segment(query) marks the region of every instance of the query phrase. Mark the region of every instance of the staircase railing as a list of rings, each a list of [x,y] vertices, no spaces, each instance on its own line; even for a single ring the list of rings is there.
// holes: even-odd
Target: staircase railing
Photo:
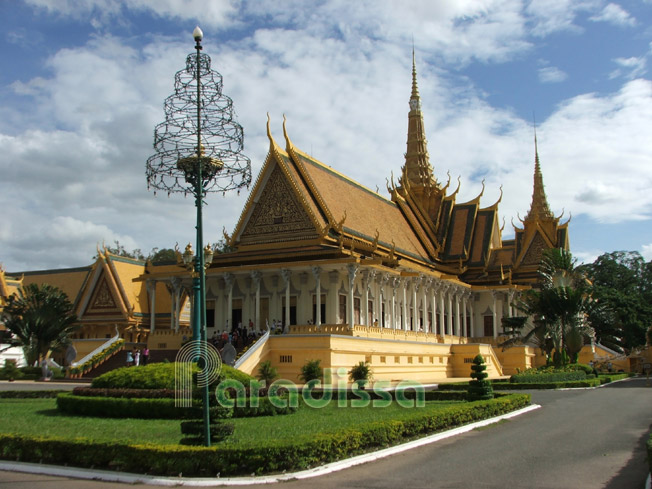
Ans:
[[[120,335],[116,330],[116,335],[83,357],[78,361],[71,364],[72,367],[78,366],[84,364],[94,356],[99,353],[100,353],[108,348],[120,339]]]
[[[237,359],[234,365],[234,368],[238,369],[243,363],[259,349],[265,344],[270,335],[270,330],[268,329],[254,344],[250,346],[244,354]]]

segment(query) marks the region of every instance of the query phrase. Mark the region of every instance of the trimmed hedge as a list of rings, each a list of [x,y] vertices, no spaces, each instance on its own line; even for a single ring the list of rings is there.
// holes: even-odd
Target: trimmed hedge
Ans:
[[[234,447],[225,446],[206,447],[143,445],[111,443],[97,443],[81,438],[67,439],[0,434],[0,457],[7,460],[88,467],[157,475],[214,477],[218,473],[224,476],[299,470],[312,466],[334,461],[372,449],[395,444],[411,438],[458,426],[509,412],[530,405],[530,395],[512,394],[489,401],[479,401],[451,406],[436,412],[425,413],[415,410],[412,417],[402,420],[394,420],[366,423],[355,428],[317,435],[299,437],[291,442],[282,442],[271,439],[260,442],[254,446]]]
[[[57,396],[57,407],[60,412],[73,415],[118,418],[163,419],[190,419],[202,417],[201,403],[189,408],[175,407],[174,390],[169,397],[145,397],[129,396],[119,397],[115,396],[107,397],[92,395],[77,395],[73,393],[65,392]],[[296,412],[295,408],[273,406],[268,397],[259,397],[259,407],[248,406],[229,408],[216,404],[210,408],[211,418],[218,419],[234,417],[249,417],[290,414]]]
[[[124,389],[175,389],[175,375],[176,363],[153,363],[145,366],[131,367],[124,367],[113,370],[93,379],[91,386],[93,388]],[[244,385],[249,385],[250,380],[255,380],[254,378],[238,370],[226,365],[222,365],[218,382],[227,379],[233,379],[238,381]],[[198,371],[198,367],[193,365],[193,372]]]
[[[578,381],[585,380],[587,377],[586,373],[582,370],[574,370],[576,371],[562,372],[550,372],[542,373],[526,372],[510,376],[510,383],[548,383],[557,382]]]
[[[70,392],[65,390],[30,390],[28,391],[0,391],[0,399],[25,399],[48,398],[55,398],[60,394]]]
[[[648,462],[650,470],[650,474],[652,475],[652,431],[649,438],[647,442],[647,454]]]
[[[57,407],[60,412],[72,415],[119,418],[164,419],[186,419],[201,416],[201,409],[196,407],[188,408],[175,407],[175,398],[153,398],[78,396],[71,393],[64,393],[57,396]]]

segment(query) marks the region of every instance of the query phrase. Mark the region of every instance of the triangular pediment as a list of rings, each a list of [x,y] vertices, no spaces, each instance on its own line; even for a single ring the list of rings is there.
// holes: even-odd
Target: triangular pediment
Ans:
[[[127,308],[115,280],[104,260],[100,258],[96,264],[89,281],[84,286],[80,303],[78,315],[82,318],[86,317],[90,319],[104,316],[108,317],[127,316]]]
[[[238,239],[240,245],[244,246],[267,243],[313,239],[319,237],[312,219],[298,197],[286,175],[278,164],[273,163],[269,169],[270,173],[260,190],[257,198],[253,203],[249,217]]]
[[[551,247],[538,231],[533,237],[527,249],[523,255],[520,265],[529,266],[538,266],[541,262],[544,250],[545,250]]]

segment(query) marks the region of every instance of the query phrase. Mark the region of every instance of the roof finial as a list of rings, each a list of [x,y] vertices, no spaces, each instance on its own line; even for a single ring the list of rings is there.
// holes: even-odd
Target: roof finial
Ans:
[[[549,207],[544,187],[538,152],[538,144],[536,132],[536,122],[534,122],[535,161],[534,178],[533,193],[531,207],[525,219],[526,221],[540,218],[549,219],[553,219],[554,217]]]
[[[430,165],[424,126],[417,83],[417,77],[414,44],[412,50],[412,89],[409,101],[410,110],[408,116],[408,125],[407,150],[405,154],[405,165],[403,169],[402,181],[409,181],[410,185],[416,188],[423,189],[429,188],[436,184],[434,179],[432,166]]]
[[[418,90],[417,79],[417,73],[416,69],[415,54],[414,44],[413,42],[412,55],[412,89],[410,101],[410,106],[411,110],[420,109],[420,99]],[[416,104],[411,101],[415,100]]]

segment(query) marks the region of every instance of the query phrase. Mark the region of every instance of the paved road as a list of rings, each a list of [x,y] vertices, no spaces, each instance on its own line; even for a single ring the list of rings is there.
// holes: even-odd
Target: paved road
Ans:
[[[652,423],[652,387],[646,387],[644,379],[633,379],[595,390],[565,391],[532,391],[533,402],[541,404],[542,408],[517,418],[377,461],[317,478],[282,483],[282,488],[374,488],[385,489],[448,488],[571,489],[596,488],[619,489],[642,489],[646,478],[645,441]],[[0,488],[9,487],[19,489],[73,489],[87,487],[102,489],[124,488],[124,485],[0,472]]]
[[[5,381],[0,381],[0,391],[21,390],[71,390],[79,386],[90,386],[90,383],[86,382],[75,382],[69,381],[63,382],[51,381],[47,382],[35,381],[22,381],[18,380],[13,382]]]

